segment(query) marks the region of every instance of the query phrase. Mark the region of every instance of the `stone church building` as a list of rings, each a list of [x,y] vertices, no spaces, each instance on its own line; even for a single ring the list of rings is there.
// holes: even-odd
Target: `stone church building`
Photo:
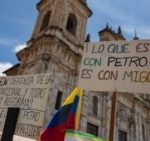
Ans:
[[[59,108],[61,104],[70,92],[75,88],[77,84],[83,48],[85,38],[87,21],[90,16],[92,16],[92,11],[88,6],[85,0],[40,0],[38,4],[37,3],[38,16],[30,39],[27,43],[27,47],[17,53],[16,55],[20,63],[5,71],[6,75],[24,75],[31,74],[48,73],[52,73],[51,88],[50,95],[50,99],[48,99],[46,116],[45,117],[45,124],[53,114],[55,110]],[[150,141],[150,96],[143,94],[144,95],[125,93],[121,93],[117,92],[117,103],[115,129],[114,141]],[[109,136],[109,132],[111,115],[111,111],[112,93],[108,92],[84,92],[83,102],[80,125],[80,130],[86,132],[91,133],[95,135],[100,136],[107,140],[108,140]],[[99,32],[100,41],[121,40],[125,40],[120,27],[118,28],[118,32],[114,32],[107,24],[104,29]],[[139,39],[136,36],[135,39]],[[88,42],[90,40],[87,38]]]

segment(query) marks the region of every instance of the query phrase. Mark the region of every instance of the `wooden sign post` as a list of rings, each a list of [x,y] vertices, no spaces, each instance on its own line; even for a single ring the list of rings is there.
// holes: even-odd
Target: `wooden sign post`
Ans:
[[[117,100],[117,96],[116,92],[113,92],[112,96],[112,100],[111,113],[110,125],[109,136],[109,141],[113,141],[114,139],[114,133],[115,127],[115,123],[116,119],[115,121],[116,117],[116,112]]]

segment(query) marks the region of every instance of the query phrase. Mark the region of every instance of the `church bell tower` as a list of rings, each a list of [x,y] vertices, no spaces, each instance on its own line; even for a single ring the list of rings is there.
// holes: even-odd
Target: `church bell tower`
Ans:
[[[87,5],[86,0],[41,0],[37,5],[38,14],[36,22],[30,39],[27,43],[27,47],[20,51],[16,54],[18,59],[21,63],[14,66],[5,72],[8,75],[24,75],[31,74],[48,73],[52,73],[51,83],[51,87],[50,98],[48,102],[48,107],[46,115],[48,119],[54,109],[59,107],[61,100],[61,98],[64,99],[76,85],[79,72],[80,62],[81,62],[81,58],[85,36],[87,20],[92,14],[92,12]]]
[[[56,87],[62,87],[58,89],[71,88],[76,84],[79,69],[85,36],[87,20],[92,14],[91,10],[88,7],[85,0],[41,0],[37,5],[38,15],[34,29],[30,39],[27,43],[27,48],[26,48],[18,53],[17,54],[18,59],[21,61],[21,65],[19,71],[18,69],[18,74],[27,74],[48,73],[53,73],[54,80],[59,82]]]
[[[30,39],[27,43],[27,47],[16,54],[18,59],[21,63],[14,66],[5,72],[8,75],[16,75],[31,74],[48,73],[58,70],[61,75],[77,75],[78,73],[85,37],[86,28],[87,20],[92,14],[91,10],[87,6],[86,0],[40,0],[37,6],[38,14],[36,22]]]

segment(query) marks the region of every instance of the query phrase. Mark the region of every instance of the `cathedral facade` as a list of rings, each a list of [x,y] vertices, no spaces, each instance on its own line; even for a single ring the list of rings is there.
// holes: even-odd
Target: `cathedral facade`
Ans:
[[[87,22],[88,18],[92,15],[92,11],[90,9],[87,5],[86,0],[42,0],[37,4],[38,16],[34,28],[33,32],[30,39],[27,43],[27,47],[20,51],[16,54],[18,59],[20,63],[5,71],[6,75],[25,75],[29,74],[50,73],[52,74],[51,83],[51,89],[50,94],[47,105],[47,111],[45,115],[45,124],[53,115],[54,111],[58,109],[64,100],[77,84],[82,55],[83,47],[85,39],[86,27]],[[127,93],[123,93],[117,92],[117,100],[115,124],[114,141],[149,141],[150,137],[150,96],[145,94],[143,95]],[[84,91],[80,124],[80,130],[86,132],[91,133],[97,136],[100,136],[107,140],[109,139],[111,113],[112,101],[112,92],[95,92]],[[104,29],[99,32],[100,41],[125,40],[122,34],[120,26],[118,29],[118,32],[114,32],[107,24]]]

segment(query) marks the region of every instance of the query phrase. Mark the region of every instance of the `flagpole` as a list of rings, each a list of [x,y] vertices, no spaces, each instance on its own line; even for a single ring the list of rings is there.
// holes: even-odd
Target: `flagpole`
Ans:
[[[81,91],[80,89],[80,93],[82,93],[80,97],[79,104],[79,106],[77,110],[78,114],[77,118],[76,116],[76,120],[75,123],[76,121],[75,128],[77,130],[79,130],[80,129],[79,124],[80,126],[81,117],[81,113],[83,100],[84,91],[83,90]]]
[[[117,96],[116,92],[113,92],[112,96],[112,100],[111,113],[110,125],[109,134],[109,141],[113,141],[114,139],[115,123],[116,115],[116,110],[117,100]]]

